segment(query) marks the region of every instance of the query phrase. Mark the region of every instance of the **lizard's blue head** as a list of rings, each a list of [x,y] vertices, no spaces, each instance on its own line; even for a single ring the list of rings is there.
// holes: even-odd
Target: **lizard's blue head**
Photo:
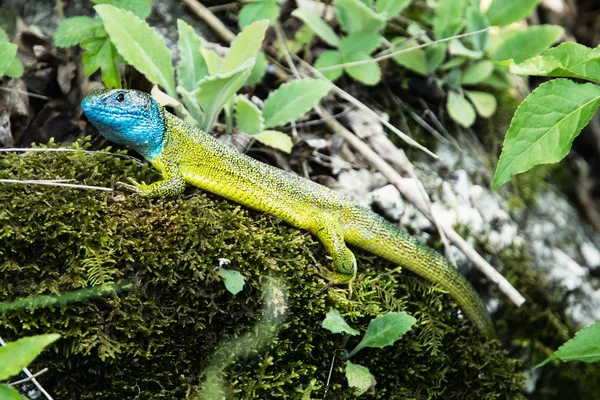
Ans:
[[[135,90],[114,89],[116,90],[96,90],[83,99],[81,106],[83,111],[89,120],[97,127],[104,137],[113,142],[131,147],[147,158],[152,158],[159,155],[162,149],[164,133],[164,123],[162,114],[158,105],[148,94]]]

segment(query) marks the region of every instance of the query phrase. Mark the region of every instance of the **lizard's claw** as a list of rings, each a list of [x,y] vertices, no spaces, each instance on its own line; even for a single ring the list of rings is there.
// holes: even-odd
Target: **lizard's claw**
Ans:
[[[131,182],[131,184],[122,182],[117,182],[116,185],[118,188],[127,190],[128,191],[138,194],[140,193],[140,186],[144,185],[137,182],[137,181],[132,178],[128,177],[130,178],[126,178]]]
[[[326,291],[333,286],[338,285],[347,285],[348,289],[348,300],[351,300],[353,292],[352,285],[353,279],[349,280],[347,276],[335,273],[324,267],[318,265],[317,270],[317,274],[328,282],[320,289],[318,293],[320,294]]]

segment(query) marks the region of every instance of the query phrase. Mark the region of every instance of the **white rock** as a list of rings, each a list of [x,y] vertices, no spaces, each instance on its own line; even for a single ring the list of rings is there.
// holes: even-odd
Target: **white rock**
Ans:
[[[593,268],[600,267],[600,250],[591,243],[589,242],[584,242],[580,247],[581,253],[588,267]]]
[[[588,272],[584,267],[582,267],[568,255],[560,249],[553,247],[552,252],[555,264],[551,266],[549,272],[552,277],[558,280],[560,284],[568,290],[573,290],[579,287],[583,284],[583,279],[587,276]]]
[[[405,209],[405,203],[396,187],[390,184],[373,191],[368,196],[374,204],[381,209],[386,217],[394,221],[399,221]]]

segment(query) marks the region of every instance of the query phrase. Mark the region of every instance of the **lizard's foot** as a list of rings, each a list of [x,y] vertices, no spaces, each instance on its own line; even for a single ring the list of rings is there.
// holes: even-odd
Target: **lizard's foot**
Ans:
[[[139,183],[134,179],[128,176],[127,180],[131,183],[117,182],[116,185],[117,187],[141,196],[146,196],[149,194],[150,188],[149,190],[150,185],[145,184],[145,182]]]

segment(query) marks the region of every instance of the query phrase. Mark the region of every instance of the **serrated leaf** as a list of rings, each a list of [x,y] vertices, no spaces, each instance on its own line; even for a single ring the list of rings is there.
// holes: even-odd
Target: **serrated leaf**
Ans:
[[[290,153],[293,146],[293,144],[290,137],[284,133],[279,131],[271,130],[265,130],[261,132],[251,136],[260,142],[271,147],[278,149],[286,153]]]
[[[512,59],[515,63],[519,63],[527,59],[535,56],[547,49],[563,35],[564,31],[563,27],[552,25],[543,25],[539,26],[533,26],[518,32],[509,38],[500,45],[492,56],[492,60],[499,61]]]
[[[26,400],[18,391],[11,386],[10,386],[6,384],[0,384],[0,399],[5,400]]]
[[[378,62],[371,62],[362,65],[350,66],[344,68],[345,72],[357,81],[370,86],[378,84],[381,79],[381,71]],[[348,63],[372,60],[374,59],[367,54],[358,51],[346,54],[345,54],[343,58],[344,63]]]
[[[428,76],[428,69],[425,56],[425,51],[422,49],[416,49],[409,52],[399,54],[393,57],[393,60],[400,65],[406,68],[424,76]],[[418,45],[418,43],[414,41],[410,41],[399,46],[395,46],[407,39],[403,37],[395,37],[391,42],[394,46],[394,51],[409,49]]]
[[[573,140],[590,120],[600,105],[600,87],[593,84],[579,84],[566,79],[555,79],[539,86],[523,101],[516,111],[506,136],[502,153],[499,160],[492,187],[496,189],[511,179],[513,175],[526,171],[535,165],[558,162],[568,154]]]
[[[448,92],[446,107],[450,117],[460,125],[466,128],[472,126],[476,118],[476,114],[475,110],[469,101],[462,95],[452,90]]]
[[[478,83],[484,80],[490,76],[494,70],[494,64],[488,60],[485,60],[474,63],[465,70],[462,77],[462,84],[467,85],[473,85]]]
[[[104,23],[104,27],[118,51],[125,60],[143,74],[152,83],[162,86],[166,93],[176,98],[176,93],[173,68],[171,64],[171,54],[165,45],[164,38],[153,30],[148,24],[129,11],[123,10],[110,5],[98,5],[94,8]]]
[[[12,61],[15,57],[17,50],[17,45],[10,43],[4,42],[0,44],[0,77],[4,75],[6,70],[10,65]]]
[[[239,14],[238,19],[239,27],[243,29],[255,22],[262,20],[268,20],[269,25],[270,24],[274,23],[279,16],[280,9],[278,5],[274,2],[263,1],[244,5]]]
[[[117,58],[117,50],[107,36],[103,37],[93,37],[85,40],[80,43],[81,48],[87,51],[82,56],[82,61],[84,65],[84,73],[88,77],[100,67],[102,79],[107,88],[121,88],[121,78],[114,60]]]
[[[139,18],[143,20],[149,16],[151,12],[151,1],[147,2],[138,0],[119,0],[110,4],[114,6],[121,9],[126,10],[131,12]]]
[[[360,332],[354,329],[349,326],[339,311],[334,309],[330,309],[332,310],[328,311],[324,320],[321,325],[325,329],[329,330],[331,332],[336,334],[341,333],[346,333],[350,335],[355,336]]]
[[[376,11],[381,14],[386,11],[387,15],[386,17],[388,20],[400,14],[413,0],[377,0],[376,7]]]
[[[473,32],[478,31],[486,28],[490,26],[490,23],[488,19],[478,8],[474,7],[469,7],[467,11],[467,32]],[[487,41],[489,35],[487,31],[479,34],[470,36],[466,39],[473,45],[474,50],[481,51],[485,50]]]
[[[345,372],[347,381],[349,386],[358,390],[354,393],[358,396],[363,394],[371,387],[372,381],[372,376],[369,370],[365,367],[358,364],[354,364],[349,361],[346,361],[346,367]]]
[[[0,360],[3,360],[0,364],[0,380],[5,380],[20,373],[22,369],[28,366],[42,351],[45,347],[57,340],[61,336],[58,334],[46,334],[22,338],[14,342],[11,342],[0,348]]]
[[[237,126],[241,131],[250,134],[258,133],[264,129],[264,121],[261,110],[246,97],[241,95],[237,96],[235,116],[236,116]]]
[[[102,26],[102,22],[99,20],[85,16],[77,16],[79,17],[68,18],[61,22],[56,30],[53,38],[54,44],[58,47],[68,47],[73,46],[90,37],[94,36],[95,31]]]
[[[515,74],[524,75],[551,76],[570,77],[584,79],[600,83],[600,63],[592,57],[594,49],[589,48],[583,45],[571,42],[567,42],[546,51],[543,55],[529,59],[519,64],[512,63],[510,66],[510,72]]]
[[[226,288],[231,294],[235,295],[239,293],[244,287],[245,279],[241,273],[235,270],[228,270],[223,268],[219,268],[218,270],[222,277],[224,284]]]
[[[332,86],[330,82],[323,80],[302,79],[293,81],[282,85],[268,96],[264,103],[263,110],[263,114],[265,121],[265,127],[269,128],[282,125],[295,120],[311,109],[315,105],[331,90]]]
[[[251,59],[254,66],[254,61],[263,41],[268,25],[267,21],[262,20],[255,22],[248,26],[241,32],[237,36],[235,40],[231,44],[230,49],[222,63],[221,70],[222,73],[226,73],[235,70]]]
[[[192,91],[196,89],[196,83],[209,74],[208,67],[200,50],[202,45],[202,38],[197,35],[192,27],[183,20],[179,19],[177,21],[179,35],[178,46],[180,57],[180,63],[177,72],[178,83],[188,91]]]
[[[214,75],[218,74],[221,70],[223,59],[215,51],[202,48],[201,52],[204,59],[208,68],[209,75]]]
[[[600,322],[597,322],[578,331],[573,338],[565,343],[551,356],[535,367],[538,368],[554,360],[562,360],[563,362],[576,361],[581,361],[591,363],[600,362]]]
[[[363,31],[370,31],[379,32],[385,25],[386,21],[384,16],[378,14],[368,6],[358,0],[335,0],[335,6],[338,17],[338,20],[343,30],[348,33],[351,33]]]
[[[478,115],[484,118],[488,118],[492,116],[495,112],[497,108],[497,101],[494,95],[485,92],[477,91],[465,91],[465,94],[471,102],[475,108]]]
[[[381,42],[381,36],[376,32],[360,32],[356,33],[352,33],[340,40],[339,47],[339,51],[343,53],[360,52],[370,54],[380,46]]]
[[[405,312],[389,312],[379,316],[371,321],[363,338],[359,344],[348,354],[347,358],[349,358],[365,347],[370,347],[381,348],[392,345],[403,335],[410,330],[417,320]]]
[[[253,67],[249,76],[243,86],[255,85],[261,82],[266,72],[267,66],[267,62],[265,54],[261,50],[257,54],[254,67]]]
[[[433,28],[436,40],[442,39],[454,36],[460,32],[465,24],[464,17],[465,9],[466,11],[467,0],[439,0],[438,5],[433,18]]]
[[[11,78],[17,78],[21,77],[24,71],[24,67],[21,61],[16,57],[11,60],[11,61],[9,65],[4,72],[5,75]]]
[[[318,70],[322,68],[325,68],[342,64],[343,62],[343,57],[342,53],[336,50],[330,50],[322,53],[315,63],[314,68]],[[340,68],[322,72],[323,76],[331,81],[334,81],[340,77],[343,73],[343,67]]]
[[[296,17],[306,24],[314,33],[326,43],[333,47],[337,47],[339,42],[339,38],[332,28],[320,17],[314,13],[307,10],[307,9],[300,8],[292,11],[292,16]]]
[[[494,26],[500,26],[507,25],[525,18],[532,12],[541,0],[494,0],[487,11],[486,15],[490,22]]]

